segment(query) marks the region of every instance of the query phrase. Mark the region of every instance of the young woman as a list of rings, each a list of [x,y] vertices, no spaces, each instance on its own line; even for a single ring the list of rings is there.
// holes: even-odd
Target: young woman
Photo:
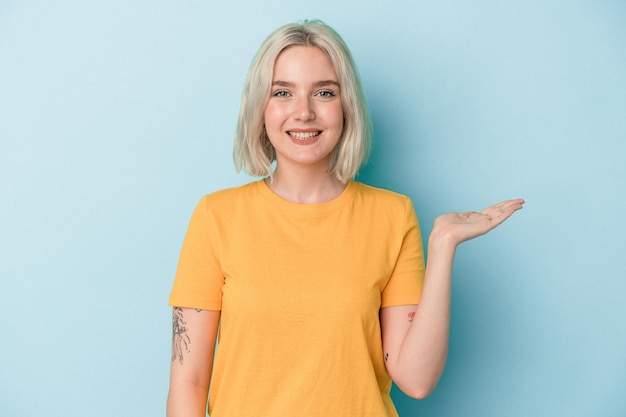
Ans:
[[[490,231],[523,205],[522,199],[502,202],[479,213],[451,213],[438,217],[428,240],[428,267],[424,265],[422,240],[415,212],[408,197],[352,181],[369,151],[371,128],[360,82],[348,48],[336,32],[318,20],[281,27],[263,43],[251,67],[244,90],[234,152],[235,166],[263,180],[206,195],[195,208],[184,243],[169,304],[174,305],[171,377],[167,408],[169,417],[205,416],[207,408],[211,417],[360,416],[398,416],[389,395],[392,379],[407,395],[423,399],[435,388],[446,363],[449,329],[451,276],[455,249],[462,242]]]

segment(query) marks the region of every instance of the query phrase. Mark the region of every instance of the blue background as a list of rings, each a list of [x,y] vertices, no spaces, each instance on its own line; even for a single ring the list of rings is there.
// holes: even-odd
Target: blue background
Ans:
[[[202,194],[250,180],[232,169],[231,149],[242,86],[251,58],[268,32],[288,22],[317,16],[336,28],[351,46],[361,72],[375,125],[374,153],[360,180],[408,194],[414,201],[426,237],[438,213],[479,209],[504,198],[525,197],[527,207],[495,232],[460,247],[455,267],[450,358],[436,393],[420,402],[393,392],[401,416],[626,416],[625,236],[626,124],[626,4],[622,1],[441,1],[437,2],[321,1],[68,1],[4,0],[0,5],[0,321],[0,414],[8,416],[163,416],[170,360],[171,311],[166,303],[190,212]]]

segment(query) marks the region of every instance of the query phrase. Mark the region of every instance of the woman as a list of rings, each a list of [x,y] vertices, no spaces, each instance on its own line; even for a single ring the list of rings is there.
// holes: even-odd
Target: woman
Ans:
[[[408,197],[352,181],[368,153],[371,129],[361,87],[350,52],[338,34],[319,21],[282,26],[263,43],[250,69],[243,96],[234,153],[236,167],[264,179],[239,187],[220,191],[204,197],[194,211],[183,246],[170,302],[174,307],[172,364],[167,416],[205,416],[210,385],[208,411],[211,416],[397,416],[389,394],[392,380],[408,395],[423,399],[434,389],[446,363],[449,329],[451,273],[456,245],[490,231],[522,206],[523,200],[506,201],[478,213],[451,213],[438,217],[428,241],[429,261],[425,269],[421,236],[415,212]],[[215,351],[219,328],[219,348]]]

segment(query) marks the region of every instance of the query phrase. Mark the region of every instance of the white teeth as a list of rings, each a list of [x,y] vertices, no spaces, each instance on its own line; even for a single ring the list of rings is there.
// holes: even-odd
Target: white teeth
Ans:
[[[297,139],[302,140],[307,140],[317,136],[321,133],[320,131],[316,131],[314,132],[288,132],[289,135]]]

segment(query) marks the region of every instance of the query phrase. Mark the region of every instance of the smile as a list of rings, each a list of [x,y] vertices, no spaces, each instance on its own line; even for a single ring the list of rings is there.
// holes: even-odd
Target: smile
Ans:
[[[288,131],[287,134],[293,138],[300,140],[310,140],[316,137],[321,134],[321,131],[317,131],[299,132]]]

